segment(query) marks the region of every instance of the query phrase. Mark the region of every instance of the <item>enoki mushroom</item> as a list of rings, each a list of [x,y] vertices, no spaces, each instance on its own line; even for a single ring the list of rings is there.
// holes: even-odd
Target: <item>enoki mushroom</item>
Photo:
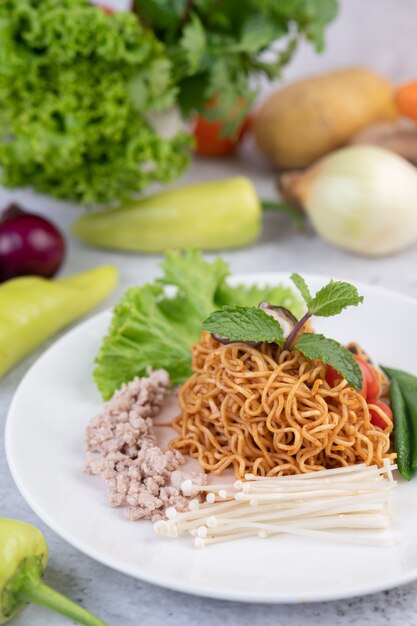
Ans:
[[[241,538],[255,536],[263,538],[281,534],[290,534],[365,545],[393,545],[392,539],[367,532],[386,529],[389,525],[392,489],[397,485],[391,473],[397,467],[385,459],[383,467],[359,465],[290,476],[265,478],[247,474],[244,481],[238,480],[233,484],[197,486],[187,479],[182,485],[183,495],[205,495],[205,503],[196,498],[191,500],[188,511],[179,513],[173,508],[166,510],[167,519],[156,522],[154,526],[155,533],[171,538],[186,534],[193,536],[195,546],[200,547]]]

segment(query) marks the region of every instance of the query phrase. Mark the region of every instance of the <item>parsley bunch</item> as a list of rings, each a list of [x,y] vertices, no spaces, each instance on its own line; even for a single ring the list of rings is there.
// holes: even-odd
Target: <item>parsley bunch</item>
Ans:
[[[224,134],[233,134],[239,126],[253,101],[259,79],[264,76],[271,80],[279,76],[282,68],[291,58],[300,40],[304,38],[310,41],[318,51],[322,50],[325,26],[336,16],[338,0],[177,0],[170,2],[163,0],[136,0],[136,12],[144,23],[152,29],[160,40],[166,43],[169,57],[173,63],[178,90],[178,102],[185,116],[195,110],[201,111],[208,120],[225,119]],[[210,100],[213,105],[208,109],[203,107]],[[281,40],[282,45],[271,45],[277,40]]]
[[[2,0],[0,4],[0,163],[3,183],[11,187],[31,185],[36,189],[59,197],[87,203],[106,203],[119,201],[155,182],[168,182],[179,176],[188,164],[189,137],[180,133],[170,141],[160,138],[146,119],[150,112],[171,106],[175,102],[176,91],[172,75],[172,67],[163,44],[130,13],[108,15],[85,0]]]

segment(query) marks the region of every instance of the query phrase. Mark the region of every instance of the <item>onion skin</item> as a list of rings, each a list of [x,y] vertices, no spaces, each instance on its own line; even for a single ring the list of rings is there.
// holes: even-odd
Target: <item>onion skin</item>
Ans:
[[[385,149],[373,146],[363,145],[348,147],[337,151],[319,161],[305,172],[286,175],[280,178],[280,186],[285,198],[300,204],[310,219],[315,229],[323,238],[336,246],[349,251],[368,256],[382,256],[400,251],[417,240],[417,170],[403,158]]]
[[[38,275],[47,278],[54,276],[61,266],[65,255],[65,242],[63,236],[53,224],[41,216],[23,211],[16,205],[12,205],[0,216],[0,282],[23,275]]]

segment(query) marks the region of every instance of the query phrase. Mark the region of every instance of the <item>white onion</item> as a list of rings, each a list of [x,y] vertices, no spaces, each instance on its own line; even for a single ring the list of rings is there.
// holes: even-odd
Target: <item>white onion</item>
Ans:
[[[339,150],[324,158],[304,173],[288,175],[287,182],[283,182],[284,190],[301,203],[318,233],[325,239],[337,246],[361,254],[376,256],[397,252],[417,240],[417,169],[401,157],[380,147],[362,145],[349,147]]]

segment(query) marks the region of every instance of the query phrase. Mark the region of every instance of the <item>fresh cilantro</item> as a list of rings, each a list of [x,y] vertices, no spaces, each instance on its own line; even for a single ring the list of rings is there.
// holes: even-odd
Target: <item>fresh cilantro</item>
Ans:
[[[310,333],[303,333],[295,343],[294,348],[302,352],[305,356],[313,361],[317,359],[324,363],[333,367],[348,383],[352,387],[358,391],[362,388],[362,377],[361,370],[352,353],[335,340],[327,338],[320,334]]]
[[[104,399],[110,398],[116,389],[136,376],[146,375],[148,367],[158,368],[163,367],[169,372],[172,384],[181,384],[191,375],[191,347],[200,337],[202,323],[212,312],[226,304],[238,303],[244,306],[251,306],[273,294],[274,301],[290,308],[295,313],[302,311],[302,304],[287,287],[281,286],[250,287],[241,285],[230,287],[226,280],[229,273],[228,265],[220,258],[211,263],[207,262],[197,250],[191,250],[184,253],[172,252],[167,254],[162,264],[163,276],[152,284],[130,288],[115,308],[109,330],[101,345],[96,361],[94,376],[97,385]]]
[[[218,2],[207,0],[135,0],[135,10],[145,25],[152,30],[167,48],[169,57],[173,61],[175,81],[179,88],[178,101],[184,115],[197,110],[209,119],[221,119],[227,122],[224,132],[233,135],[247,111],[264,76],[272,80],[279,76],[283,67],[290,61],[300,41],[307,39],[320,51],[323,47],[324,31],[328,23],[336,16],[338,0],[264,0],[257,2],[250,0],[225,0]],[[211,106],[206,108],[209,101]]]
[[[203,56],[206,50],[207,44],[205,31],[200,20],[195,13],[191,17],[190,22],[185,26],[179,43],[180,47],[183,52],[187,65],[189,75],[193,75],[199,68],[202,62]]]
[[[332,280],[317,292],[313,299],[308,288],[303,278],[297,274],[292,274],[291,279],[300,292],[307,305],[309,314],[324,317],[333,316],[339,314],[348,306],[356,306],[363,302],[363,297],[359,295],[357,289],[352,284],[345,282]]]
[[[243,341],[276,343],[281,344],[283,337],[283,332],[279,323],[265,312],[258,308],[254,307],[244,307],[243,306],[226,306],[222,309],[218,311],[214,311],[203,323],[203,329],[220,337],[225,337],[233,342]]]

